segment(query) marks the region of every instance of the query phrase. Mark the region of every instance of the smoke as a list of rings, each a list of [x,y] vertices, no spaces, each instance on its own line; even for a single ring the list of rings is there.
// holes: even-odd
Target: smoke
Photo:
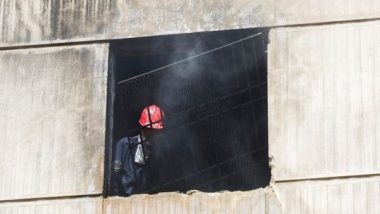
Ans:
[[[145,105],[158,104],[165,112],[165,129],[156,140],[150,166],[151,177],[150,182],[153,192],[168,191],[186,191],[194,188],[206,191],[228,190],[257,188],[259,183],[269,183],[268,173],[264,172],[263,179],[257,176],[261,168],[256,164],[266,160],[267,155],[264,149],[264,155],[253,151],[267,145],[266,92],[265,42],[263,35],[245,40],[232,45],[203,54],[205,52],[235,41],[258,32],[249,31],[209,33],[163,37],[150,40],[139,44],[149,46],[150,55],[146,55],[138,57],[120,57],[118,71],[127,73],[119,75],[119,79],[128,79],[128,70],[135,69],[140,70],[140,74],[125,82],[116,90],[118,103],[121,107],[114,112],[125,118],[117,120],[115,128],[120,137],[125,129],[131,134],[135,134],[132,130],[137,130],[139,112]]]

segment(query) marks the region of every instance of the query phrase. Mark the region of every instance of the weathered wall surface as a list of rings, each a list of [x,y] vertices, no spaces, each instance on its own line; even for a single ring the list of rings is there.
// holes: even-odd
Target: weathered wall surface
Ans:
[[[0,200],[71,195],[96,194],[102,193],[103,188],[106,101],[108,52],[108,44],[91,45],[0,51],[0,185]]]
[[[285,213],[378,213],[380,209],[380,135],[379,129],[380,125],[380,75],[378,71],[380,67],[380,21],[370,22],[304,27],[273,29],[270,34],[268,80],[269,128],[269,152],[272,159],[272,171],[273,187]]]
[[[252,191],[242,192],[205,193],[197,192],[190,195],[174,193],[163,193],[156,195],[135,195],[129,198],[108,198],[104,200],[104,213],[107,214],[138,213],[154,214],[201,213],[224,213],[229,214],[268,213],[280,213],[280,206],[273,193],[270,189],[260,189]]]
[[[0,203],[0,213],[3,214],[50,214],[54,213],[65,214],[102,214],[102,202],[103,200],[101,196],[97,198],[92,198],[70,199],[66,199],[46,201],[17,202],[5,203]]]
[[[164,1],[152,0],[146,1],[128,0],[76,0],[72,1],[52,0],[1,0],[0,5],[0,47],[22,45],[76,41],[84,41],[147,36],[177,33],[182,33],[268,26],[313,23],[373,18],[380,18],[380,2],[371,0],[338,0],[334,1],[324,0],[315,1],[295,0],[264,0],[260,1],[244,0],[223,1],[215,0],[202,1],[198,0],[176,0]]]
[[[341,213],[347,214],[354,213],[361,213],[376,214],[380,212],[380,176],[373,176],[375,177],[327,180],[311,181],[307,181],[280,183],[276,184],[275,190],[283,208],[283,213],[300,214]]]
[[[274,29],[270,34],[269,55],[269,140],[270,154],[273,158],[274,167],[272,171],[274,181],[310,178],[342,176],[340,175],[380,174],[380,75],[378,71],[380,67],[380,21],[362,23],[333,25],[314,27]]]

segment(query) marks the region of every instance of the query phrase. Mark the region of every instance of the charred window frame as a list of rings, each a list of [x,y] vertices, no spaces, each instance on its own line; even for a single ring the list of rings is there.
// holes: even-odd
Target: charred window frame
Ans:
[[[162,107],[165,113],[165,131],[158,140],[154,162],[149,169],[152,175],[148,181],[150,188],[144,192],[151,194],[161,192],[176,191],[185,192],[193,189],[208,192],[224,190],[250,190],[267,186],[270,180],[270,170],[268,156],[267,82],[267,62],[266,49],[268,41],[267,28],[187,34],[141,38],[112,41],[110,47],[107,122],[107,137],[104,192],[105,196],[115,195],[111,190],[111,164],[114,145],[121,137],[137,135],[139,131],[138,118],[143,107],[154,103]]]

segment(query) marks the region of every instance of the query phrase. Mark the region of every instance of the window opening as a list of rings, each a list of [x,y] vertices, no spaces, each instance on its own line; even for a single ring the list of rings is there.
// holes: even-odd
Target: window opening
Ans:
[[[146,172],[146,186],[134,193],[153,193],[173,191],[185,192],[192,189],[208,192],[224,190],[249,190],[266,186],[270,180],[270,170],[268,162],[267,115],[267,78],[266,55],[267,29],[250,29],[246,30],[238,30],[132,39],[116,41],[110,45],[114,63],[112,71],[116,79],[113,109],[113,123],[112,138],[109,159],[114,160],[117,149],[116,143],[125,136],[141,136],[142,128],[138,121],[142,110],[147,106],[156,105],[162,110],[164,128],[154,137],[154,146],[147,162],[143,167]],[[113,173],[106,173],[108,195],[119,195],[117,176]]]

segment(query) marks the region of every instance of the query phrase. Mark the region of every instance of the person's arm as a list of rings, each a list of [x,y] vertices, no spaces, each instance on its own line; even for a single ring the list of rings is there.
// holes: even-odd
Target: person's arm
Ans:
[[[112,184],[113,194],[120,195],[124,195],[123,191],[122,178],[122,163],[125,158],[125,139],[122,139],[117,142],[115,147],[113,160],[111,166],[112,180]]]
[[[128,138],[124,138],[118,142],[115,148],[114,160],[112,166],[112,171],[116,178],[118,189],[118,196],[129,196],[135,193],[136,180],[135,179],[134,163],[131,152],[134,151],[134,146],[133,141]]]
[[[120,139],[116,144],[114,156],[114,159],[112,163],[112,171],[115,173],[120,173],[121,167],[122,167],[122,163],[125,158],[125,139]]]

